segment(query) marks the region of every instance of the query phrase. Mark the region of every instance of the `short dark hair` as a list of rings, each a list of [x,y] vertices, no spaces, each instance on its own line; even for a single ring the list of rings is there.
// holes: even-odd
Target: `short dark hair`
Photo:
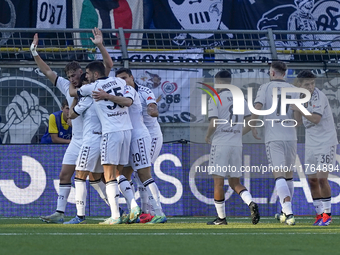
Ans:
[[[78,86],[76,86],[80,88],[83,84],[84,81],[88,81],[86,77],[86,73],[82,73],[79,79]]]
[[[305,79],[314,79],[316,78],[316,74],[315,76],[310,70],[303,70],[299,72],[297,76],[297,77],[300,82]]]
[[[119,69],[115,72],[115,76],[120,75],[118,74],[124,73],[129,74],[127,75],[132,76],[132,74],[131,69],[127,68],[121,68]]]
[[[105,76],[105,67],[102,61],[93,61],[89,63],[86,67],[86,69],[88,69],[92,72],[98,72],[100,76]]]
[[[286,74],[285,73],[287,69],[287,65],[284,62],[280,61],[274,61],[271,63],[271,67],[282,74]]]
[[[69,106],[68,101],[65,99],[63,99],[62,102],[63,103],[61,104],[63,109],[65,106]]]
[[[73,62],[70,62],[66,65],[64,69],[65,73],[66,75],[68,71],[75,71],[79,69],[81,69],[81,68],[80,64],[76,61],[71,61]]]
[[[215,79],[222,79],[226,81],[224,82],[230,83],[231,81],[231,72],[230,72],[227,70],[223,70],[219,71],[219,72],[215,74]]]

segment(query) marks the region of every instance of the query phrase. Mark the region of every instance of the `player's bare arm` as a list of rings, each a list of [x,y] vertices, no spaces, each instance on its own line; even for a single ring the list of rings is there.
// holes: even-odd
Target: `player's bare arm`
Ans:
[[[150,103],[149,105],[148,103],[147,110],[148,115],[150,115],[152,117],[158,117],[159,114],[157,106],[155,103]]]
[[[71,97],[77,97],[77,94],[78,88],[76,88],[71,82],[69,88],[69,93]]]
[[[78,114],[74,111],[74,107],[76,106],[78,102],[77,98],[74,98],[71,107],[70,105],[69,115],[69,119],[74,119],[78,117],[80,115]]]
[[[258,133],[256,127],[251,127],[252,133],[255,139],[260,140],[262,139],[258,136]],[[260,103],[256,103],[254,107],[257,110],[261,110],[263,105]],[[258,115],[254,114],[252,114],[251,117],[251,119],[258,119]]]
[[[69,115],[70,119],[74,119],[78,117],[80,115],[78,114],[74,111],[74,107],[72,108],[70,108]]]
[[[295,105],[290,105],[290,107],[294,112],[294,117],[295,119],[295,114],[299,114],[304,117],[311,122],[315,124],[318,124],[320,121],[322,116],[318,114],[314,113],[311,114],[313,115],[306,115]],[[302,122],[302,119],[301,120]]]
[[[294,118],[297,122],[297,126],[299,126],[303,124],[301,111],[299,111],[299,109],[295,106],[297,105],[290,105],[290,107],[294,112]]]
[[[248,133],[251,129],[251,128],[248,124],[248,122],[251,118],[251,116],[247,116],[244,120],[245,120],[245,126],[242,131],[242,135],[244,135]]]
[[[93,91],[92,97],[97,101],[104,100],[108,100],[112,102],[116,103],[122,106],[126,106],[128,107],[132,105],[133,101],[131,98],[128,98],[120,96],[116,96],[106,93],[104,90],[100,89],[98,90],[100,91]]]
[[[95,27],[92,31],[94,38],[90,37],[91,41],[97,46],[101,53],[103,58],[103,63],[105,67],[105,75],[108,76],[113,66],[113,62],[108,52],[104,46],[103,43],[103,36],[101,30]]]
[[[33,41],[30,48],[32,54],[37,65],[42,73],[43,73],[54,85],[57,77],[57,74],[51,70],[49,66],[43,61],[37,52],[37,48],[38,42],[39,41],[38,34],[36,33],[33,38]]]
[[[205,139],[206,143],[211,144],[212,140],[211,142],[211,137],[214,133],[216,130],[217,126],[213,123],[215,123],[214,121],[218,118],[211,118],[210,121],[209,125]]]

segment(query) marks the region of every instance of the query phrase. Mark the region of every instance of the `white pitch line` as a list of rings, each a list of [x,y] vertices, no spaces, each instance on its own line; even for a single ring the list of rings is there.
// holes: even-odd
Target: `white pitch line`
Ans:
[[[158,235],[167,236],[206,236],[213,235],[211,236],[238,235],[338,235],[340,232],[328,233],[318,233],[312,232],[298,233],[272,233],[268,232],[256,233],[227,233],[221,232],[223,233],[192,233],[194,232],[188,233],[166,233],[162,232],[158,233],[140,233],[132,232],[130,233],[0,233],[0,236],[33,236],[38,235],[36,236],[42,235],[47,236],[45,235],[54,236],[131,236],[154,236]]]
[[[184,220],[196,221],[203,220],[212,219],[215,217],[168,217],[168,221],[174,222]],[[37,217],[0,217],[0,220],[41,220]],[[227,219],[229,219],[233,222],[237,222],[239,220],[248,220],[251,218],[249,217],[234,217],[232,216],[228,217],[227,215]],[[308,220],[313,219],[316,217],[308,216],[297,216],[296,219]],[[97,217],[93,217],[89,216],[89,220],[101,221],[107,219],[105,218]],[[261,220],[274,220],[274,217],[261,217]],[[332,216],[332,219],[338,220],[340,217],[334,216]],[[66,218],[70,217],[71,219],[71,216],[67,216]]]

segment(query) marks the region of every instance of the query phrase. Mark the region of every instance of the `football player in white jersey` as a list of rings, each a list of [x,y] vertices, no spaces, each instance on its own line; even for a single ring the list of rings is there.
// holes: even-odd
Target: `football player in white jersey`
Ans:
[[[276,189],[282,208],[282,213],[276,216],[281,222],[290,225],[295,225],[295,219],[293,214],[291,202],[292,200],[294,190],[293,181],[293,172],[296,158],[297,138],[293,111],[288,107],[286,116],[281,114],[281,88],[294,88],[294,86],[284,81],[284,78],[287,68],[285,63],[280,61],[275,61],[271,63],[270,70],[270,82],[260,86],[254,104],[256,110],[267,110],[273,107],[276,109],[272,114],[264,116],[265,128],[265,139],[266,151],[269,164],[274,169],[273,173],[275,180]],[[272,106],[273,102],[273,88],[277,88],[278,106]],[[256,127],[251,127],[253,135],[256,139],[260,139],[257,132]],[[298,97],[297,93],[287,93],[286,98],[296,98]],[[251,119],[258,119],[258,115],[253,113]],[[283,172],[285,167],[290,171]],[[286,124],[282,126],[282,121]],[[284,121],[284,120],[290,119],[290,121]]]
[[[102,178],[103,168],[100,162],[100,152],[101,130],[101,125],[95,110],[92,97],[87,96],[85,97],[81,97],[77,100],[73,99],[78,103],[70,109],[70,118],[74,119],[81,115],[83,119],[83,134],[82,145],[78,155],[76,164],[75,187],[75,192],[77,213],[76,217],[67,222],[63,224],[82,224],[86,223],[85,217],[86,199],[87,194],[86,185],[86,179],[91,172],[92,179],[99,180]],[[87,83],[84,72],[81,76],[80,81],[84,81],[83,85]],[[70,91],[76,89],[70,87]]]
[[[125,80],[127,84],[135,88],[139,95],[140,100],[142,107],[143,121],[149,132],[151,137],[151,163],[154,163],[158,157],[163,143],[163,135],[159,124],[157,119],[158,115],[158,109],[156,99],[154,94],[148,87],[137,85],[134,80],[131,70],[127,68],[121,68],[116,71],[116,76]],[[140,216],[140,222],[143,223],[150,221],[155,214],[154,209],[149,201],[149,196],[147,190],[139,179],[138,175],[134,175],[135,181],[137,184],[140,195],[141,201],[141,208],[143,213]],[[133,172],[133,168],[129,167],[124,168],[124,173],[130,181]]]
[[[139,93],[136,90],[140,89],[133,81],[133,77],[129,76],[127,72],[131,70],[122,68],[123,72],[117,71],[116,76],[121,78],[126,81],[128,85],[132,85],[135,89],[133,89],[134,93],[133,103],[129,108],[130,118],[133,126],[129,157],[129,163],[130,167],[125,168],[124,174],[131,179],[132,170],[137,172],[139,181],[143,186],[147,194],[145,199],[151,199],[141,203],[145,205],[149,201],[155,213],[154,217],[150,220],[149,224],[164,223],[168,221],[162,210],[160,199],[159,190],[151,175],[151,161],[152,163],[151,153],[152,149],[157,149],[155,156],[159,154],[160,148],[155,144],[156,140],[154,140],[154,148],[152,148],[152,142],[150,134],[143,120],[143,110]],[[97,100],[106,99],[110,100],[110,97],[102,91],[94,92],[94,96]],[[151,115],[156,115],[157,111],[157,105],[153,104],[148,107],[147,112]],[[159,138],[159,132],[154,131],[158,136],[153,138]]]
[[[134,198],[130,184],[126,178],[122,173],[124,165],[128,164],[131,138],[131,133],[132,125],[130,119],[128,106],[131,106],[135,98],[135,92],[133,88],[126,85],[125,81],[119,78],[109,77],[105,77],[105,68],[102,62],[98,61],[94,61],[86,66],[86,77],[91,84],[82,87],[78,91],[78,96],[92,96],[93,91],[100,90],[105,91],[110,96],[109,100],[102,100],[94,101],[94,106],[102,127],[101,152],[101,163],[104,169],[104,175],[106,183],[106,191],[111,211],[111,217],[100,224],[121,224],[122,220],[118,208],[119,191],[117,194],[117,185],[129,204],[130,212],[129,221],[135,222],[141,211]]]
[[[313,202],[316,212],[316,219],[313,225],[326,226],[331,223],[331,189],[328,180],[329,171],[333,171],[335,168],[335,163],[336,148],[338,143],[332,111],[327,98],[325,94],[317,88],[315,86],[315,80],[316,76],[309,70],[302,70],[297,77],[297,86],[304,88],[310,91],[311,95],[310,101],[304,104],[305,108],[313,115],[305,115],[294,105],[290,106],[294,111],[295,118],[299,123],[303,122],[306,130],[305,147],[305,173],[308,177]]]
[[[47,216],[40,216],[40,219],[48,223],[64,223],[64,214],[71,188],[71,178],[75,170],[76,162],[80,148],[82,144],[82,118],[80,117],[72,121],[72,128],[73,130],[72,139],[64,155],[61,171],[59,177],[59,187],[56,212]],[[83,72],[78,62],[74,61],[67,64],[65,68],[65,72],[68,79],[59,76],[53,71],[50,68],[41,58],[37,52],[37,47],[39,39],[36,33],[30,48],[35,61],[41,71],[65,96],[69,104],[72,105],[73,99],[69,93],[69,88],[71,84],[74,86],[78,86],[80,77]],[[106,72],[109,73],[113,65],[112,59],[111,58],[103,45],[103,39],[101,31],[95,27],[92,31],[95,38],[90,38],[95,45],[99,48],[102,54]],[[104,193],[102,192],[105,186],[106,185],[99,180],[92,180],[91,185],[97,190],[102,199],[106,200]]]
[[[205,140],[211,145],[211,149],[209,159],[209,174],[213,176],[214,182],[214,196],[215,206],[218,216],[215,220],[207,223],[209,225],[226,225],[225,199],[224,192],[224,179],[228,177],[229,185],[242,199],[249,207],[251,212],[252,224],[258,224],[260,217],[257,204],[254,202],[250,193],[240,182],[242,161],[242,145],[243,123],[247,123],[250,118],[250,112],[247,106],[246,100],[244,100],[245,110],[245,116],[241,115],[234,115],[233,110],[232,93],[227,89],[218,89],[219,95],[221,99],[221,104],[215,104],[211,98],[209,101],[209,120],[210,122]],[[215,84],[230,84],[231,80],[231,73],[225,70],[218,72],[215,76]]]

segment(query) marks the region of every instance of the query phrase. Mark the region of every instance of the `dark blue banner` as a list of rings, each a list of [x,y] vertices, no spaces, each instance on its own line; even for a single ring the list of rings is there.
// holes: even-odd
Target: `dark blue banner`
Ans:
[[[62,159],[67,146],[61,145],[1,145],[0,150],[0,216],[12,217],[16,216],[27,217],[35,217],[52,213],[56,208],[57,193]],[[153,168],[154,178],[160,190],[162,205],[165,213],[170,216],[212,216],[216,215],[213,199],[213,181],[206,173],[198,172],[196,167],[207,163],[209,151],[209,145],[165,144]],[[257,176],[256,178],[248,178],[250,173],[245,173],[245,177],[241,181],[251,192],[255,201],[259,204],[260,211],[262,216],[272,216],[281,210],[275,191],[273,178]],[[294,175],[295,191],[293,202],[293,210],[296,215],[311,215],[315,214],[306,177],[303,171]],[[267,165],[264,144],[244,144],[243,157],[243,165],[244,169],[255,167],[263,169]],[[249,210],[237,194],[231,190],[226,181],[226,209],[228,216],[249,216]],[[110,216],[109,207],[102,201],[94,189],[88,185],[87,207],[86,216]],[[337,173],[332,173],[330,183],[332,190],[332,214],[340,214],[340,180]],[[66,216],[73,216],[76,212],[74,201],[74,188],[72,188],[66,211]],[[298,144],[298,158],[296,162],[297,167],[304,165],[304,144]],[[126,208],[124,199],[120,197],[121,207]],[[140,198],[137,192],[136,197]]]
[[[285,37],[275,38],[277,46],[287,48],[299,46],[304,47],[338,47],[337,39],[339,35],[311,35],[308,31],[331,31],[340,29],[340,0],[279,0],[268,1],[262,0],[236,0],[230,1],[225,0],[207,1],[171,0],[153,0],[154,6],[154,14],[153,18],[154,24],[157,29],[182,29],[183,33],[170,35],[172,44],[182,46],[216,46],[221,45],[228,46],[229,43],[239,35],[228,34],[228,30],[265,30],[269,28],[274,30],[297,31],[306,31],[306,34],[283,36]],[[186,33],[185,30],[220,30],[226,32],[219,35],[191,33]],[[252,45],[257,44],[262,44],[261,40],[255,39],[248,42]],[[241,44],[243,40],[250,39],[246,35],[240,35]],[[207,40],[198,42],[194,39]]]

